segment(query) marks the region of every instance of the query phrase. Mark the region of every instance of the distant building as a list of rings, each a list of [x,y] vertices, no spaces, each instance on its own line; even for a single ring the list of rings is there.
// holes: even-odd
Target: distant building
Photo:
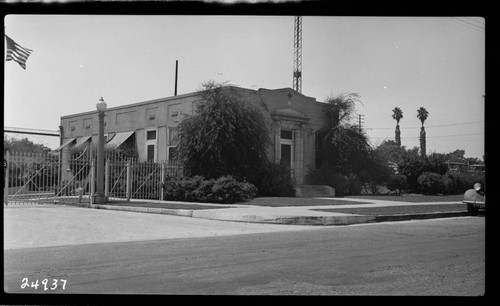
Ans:
[[[472,173],[484,173],[485,171],[485,165],[483,164],[469,164],[468,162],[452,161],[447,161],[446,163],[448,167],[448,170],[452,172],[467,172],[465,171]]]
[[[448,170],[453,172],[462,171],[466,171],[468,167],[468,166],[466,162],[454,161],[447,161],[446,163],[448,167]]]
[[[239,94],[256,103],[262,102],[267,108],[265,115],[268,120],[272,143],[268,149],[268,159],[277,163],[285,163],[290,165],[297,184],[303,184],[308,167],[315,168],[316,156],[316,133],[323,125],[322,107],[323,103],[317,102],[315,98],[305,96],[291,88],[253,90],[229,86]],[[172,160],[176,155],[177,144],[175,138],[177,127],[185,115],[189,115],[194,113],[198,104],[204,102],[199,91],[181,95],[108,108],[106,112],[105,125],[106,146],[116,146],[127,145],[135,147],[140,161],[153,160]],[[70,115],[61,116],[61,145],[57,150],[62,151],[63,156],[67,154],[69,148],[76,147],[93,142],[97,143],[98,125],[97,109],[87,112]]]

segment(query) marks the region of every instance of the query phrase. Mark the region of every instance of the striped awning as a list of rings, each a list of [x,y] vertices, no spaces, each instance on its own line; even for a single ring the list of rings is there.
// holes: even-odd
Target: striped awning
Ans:
[[[75,141],[76,138],[71,138],[67,140],[66,140],[61,146],[54,150],[59,151],[63,149],[63,148],[67,146],[74,141]]]
[[[77,148],[79,147],[89,140],[92,136],[84,136],[86,137],[78,138],[76,143],[74,147],[72,148]]]
[[[134,131],[130,131],[126,132],[123,132],[117,133],[106,143],[105,147],[118,147],[126,141],[130,136],[134,134]]]

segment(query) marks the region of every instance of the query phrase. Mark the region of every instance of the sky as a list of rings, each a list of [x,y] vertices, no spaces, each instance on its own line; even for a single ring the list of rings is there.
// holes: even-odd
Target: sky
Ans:
[[[33,50],[24,70],[14,61],[5,62],[4,79],[4,126],[57,131],[62,116],[95,110],[95,105],[101,96],[110,107],[173,96],[175,87],[175,61],[179,62],[178,95],[199,90],[202,83],[212,80],[251,89],[292,88],[294,16],[140,15],[6,15],[4,21],[5,33],[20,45]],[[302,16],[302,94],[323,102],[329,97],[345,93],[358,93],[361,101],[356,107],[355,122],[362,115],[362,125],[374,147],[386,140],[394,140],[395,121],[391,112],[396,106],[403,110],[403,118],[400,122],[402,144],[408,148],[418,147],[421,122],[416,116],[418,108],[424,107],[430,112],[425,125],[427,136],[427,153],[449,153],[458,149],[465,150],[465,156],[483,159],[485,138],[485,19],[480,17],[384,17]],[[55,149],[59,143],[59,138],[8,133],[9,136],[26,137]]]

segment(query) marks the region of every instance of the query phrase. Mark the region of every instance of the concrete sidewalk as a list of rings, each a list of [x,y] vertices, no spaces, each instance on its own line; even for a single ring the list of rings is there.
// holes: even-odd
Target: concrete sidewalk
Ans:
[[[343,198],[341,200],[349,200],[354,204],[310,206],[297,206],[275,207],[235,204],[228,205],[220,204],[194,203],[185,203],[183,204],[208,206],[212,205],[221,206],[226,206],[229,208],[205,209],[172,209],[128,206],[110,205],[93,205],[93,208],[102,209],[171,215],[216,220],[244,222],[297,225],[344,225],[377,222],[438,218],[468,216],[467,211],[439,211],[439,209],[426,213],[409,213],[390,215],[368,215],[345,213],[326,211],[318,211],[318,209],[374,207],[432,205],[460,204],[456,202],[438,202],[416,203],[376,200],[368,200],[373,204],[366,204],[367,199]],[[165,203],[165,201],[147,201],[150,203]],[[168,203],[181,204],[184,202],[170,202]],[[364,204],[357,204],[357,202],[364,202]]]

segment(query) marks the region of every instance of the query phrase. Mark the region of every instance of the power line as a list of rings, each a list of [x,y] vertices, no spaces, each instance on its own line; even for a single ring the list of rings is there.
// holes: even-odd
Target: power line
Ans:
[[[449,135],[431,136],[426,136],[426,139],[435,138],[440,138],[457,137],[468,136],[472,136],[485,135],[482,133],[472,133],[470,134],[461,134]],[[407,137],[402,137],[402,139],[417,139],[420,137],[418,136],[405,136]],[[385,139],[388,137],[373,137],[371,138],[380,139]]]
[[[485,121],[483,120],[479,121],[469,122],[462,123],[450,124],[437,125],[425,126],[425,128],[443,127],[452,126],[470,125],[471,124],[481,123]],[[392,130],[395,128],[393,127],[385,127],[381,128],[368,128],[371,130]],[[400,125],[400,129],[419,129],[422,127],[418,126],[406,127],[401,127]]]

